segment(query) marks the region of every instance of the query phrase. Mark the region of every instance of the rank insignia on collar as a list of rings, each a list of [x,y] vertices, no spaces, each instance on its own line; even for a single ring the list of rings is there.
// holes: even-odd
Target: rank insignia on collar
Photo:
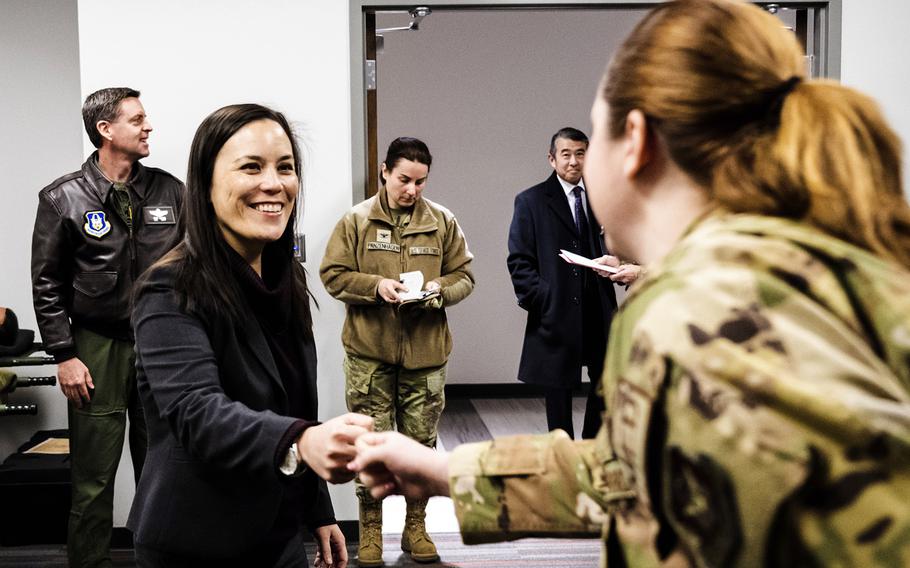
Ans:
[[[100,239],[110,232],[112,226],[106,218],[106,213],[103,211],[89,211],[85,213],[86,222],[84,225],[84,230],[87,235]]]
[[[172,206],[153,206],[149,207],[143,207],[143,219],[146,224],[153,225],[171,225],[176,223],[176,219],[173,208]]]

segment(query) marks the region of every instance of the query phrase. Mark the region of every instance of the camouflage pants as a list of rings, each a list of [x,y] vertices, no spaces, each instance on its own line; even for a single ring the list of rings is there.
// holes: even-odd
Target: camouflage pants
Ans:
[[[375,431],[386,431],[394,429],[428,447],[436,447],[438,425],[445,403],[444,389],[446,376],[446,365],[421,369],[411,370],[346,353],[343,366],[346,380],[346,402],[349,411],[365,414],[373,418]],[[358,480],[356,484],[358,498],[365,502],[373,500]]]

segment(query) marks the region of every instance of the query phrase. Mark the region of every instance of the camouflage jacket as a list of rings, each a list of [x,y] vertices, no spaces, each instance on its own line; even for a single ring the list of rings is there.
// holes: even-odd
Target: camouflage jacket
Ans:
[[[663,260],[634,285],[611,330],[604,381],[608,413],[597,441],[572,442],[563,433],[517,437],[459,447],[450,458],[451,491],[466,543],[485,542],[533,536],[572,536],[599,533],[604,540],[604,566],[910,566],[910,273],[804,225],[768,217],[716,213],[697,223]]]

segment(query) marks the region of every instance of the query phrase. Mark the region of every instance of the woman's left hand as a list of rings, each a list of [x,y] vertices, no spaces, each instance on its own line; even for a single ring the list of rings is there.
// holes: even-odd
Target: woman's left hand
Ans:
[[[337,524],[332,524],[315,529],[316,551],[316,555],[314,563],[314,568],[345,568],[348,564],[348,556],[345,538]]]

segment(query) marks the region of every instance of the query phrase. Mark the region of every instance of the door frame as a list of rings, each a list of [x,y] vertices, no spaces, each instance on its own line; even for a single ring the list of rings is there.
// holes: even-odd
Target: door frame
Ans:
[[[350,72],[351,98],[352,200],[356,204],[370,194],[370,179],[376,177],[368,175],[370,154],[378,151],[378,147],[368,148],[369,143],[367,134],[368,116],[367,95],[365,90],[367,13],[389,10],[405,10],[417,6],[426,6],[436,11],[470,10],[549,9],[553,10],[602,8],[607,9],[646,8],[665,0],[488,0],[480,2],[476,0],[416,1],[404,3],[400,0],[349,0]],[[777,4],[792,8],[818,8],[815,22],[819,34],[818,51],[818,76],[840,80],[841,62],[842,0],[808,0],[789,2],[784,0],[779,2],[755,2],[760,5]],[[374,156],[373,161],[378,161],[378,156]],[[371,98],[376,101],[375,92]]]

